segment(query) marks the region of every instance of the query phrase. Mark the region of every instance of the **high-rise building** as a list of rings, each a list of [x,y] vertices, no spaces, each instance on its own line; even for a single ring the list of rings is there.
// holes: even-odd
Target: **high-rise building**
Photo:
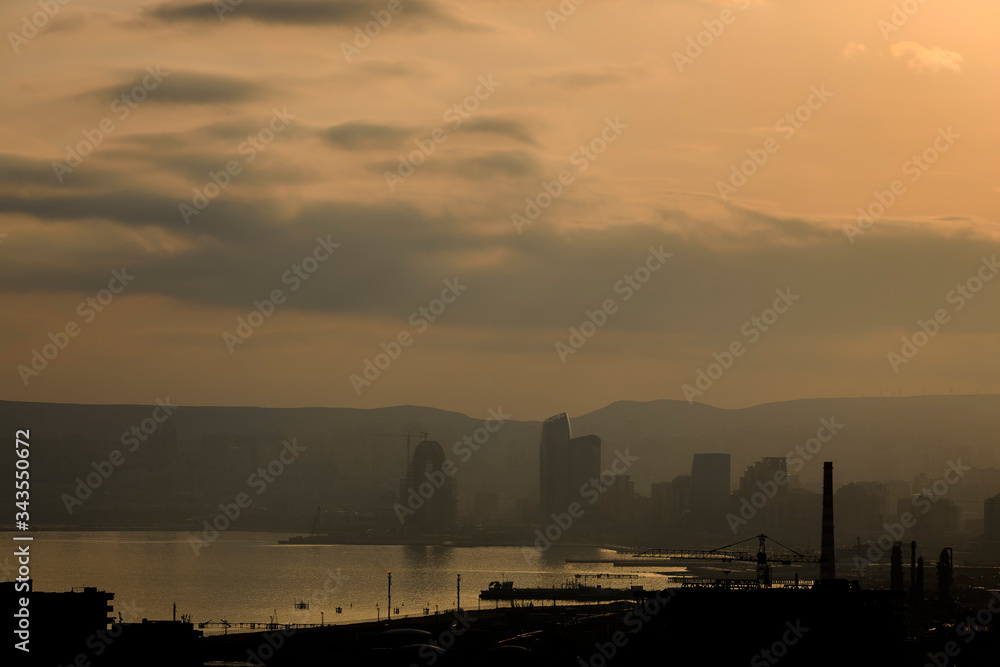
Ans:
[[[568,448],[568,466],[569,480],[568,485],[569,503],[576,499],[580,496],[581,488],[595,480],[599,479],[601,472],[601,438],[595,435],[588,435],[569,439]]]
[[[872,532],[878,533],[882,528],[883,522],[882,508],[887,501],[881,491],[887,487],[873,483],[856,483],[852,482],[841,487],[835,492],[835,500],[837,511],[837,523],[843,534],[855,536],[863,535],[867,537]]]
[[[731,482],[730,467],[730,454],[712,453],[695,453],[693,457],[691,477],[691,489],[690,502],[692,512],[700,512],[706,508],[711,509],[723,508],[727,506],[730,493]]]
[[[553,513],[565,512],[568,502],[568,451],[571,435],[569,419],[565,413],[561,413],[545,420],[542,426],[540,445],[540,511],[543,518],[547,518]]]
[[[787,459],[783,457],[765,457],[747,467],[738,482],[738,490],[741,495],[748,495],[761,490],[761,486],[770,486],[767,482],[774,482],[783,489],[788,486],[783,482],[787,481]]]
[[[691,476],[687,475],[681,475],[676,477],[670,482],[669,497],[669,524],[676,526],[681,525],[689,518],[690,508]]]
[[[915,517],[915,524],[907,528],[902,539],[903,541],[915,539],[919,542],[931,541],[953,537],[961,529],[961,510],[949,497],[936,496],[932,493],[916,494],[909,498],[899,500],[896,509],[897,516],[901,516],[908,512]]]
[[[698,453],[693,455],[690,494],[690,509],[692,526],[695,530],[707,534],[723,533],[727,528],[725,518],[728,508],[731,488],[730,455],[718,453]]]
[[[417,445],[411,457],[407,472],[407,477],[400,482],[400,505],[408,508],[413,514],[402,512],[406,531],[419,531],[451,528],[455,525],[458,499],[456,484],[452,475],[454,465],[450,464],[452,469],[444,470],[445,458],[443,449],[437,441],[424,440]]]
[[[581,502],[581,487],[601,475],[601,440],[596,434],[573,438],[569,420],[565,412],[548,419],[543,423],[540,444],[540,510],[543,521],[553,514],[566,513],[571,502]]]
[[[635,519],[635,485],[630,475],[621,475],[616,477],[615,483],[606,489],[600,498],[600,504],[608,519],[618,526],[633,524]]]
[[[656,482],[651,484],[650,523],[656,526],[667,526],[670,522],[670,508],[671,482],[665,481],[663,482]]]
[[[788,523],[788,492],[787,459],[783,457],[765,457],[746,468],[738,482],[737,495],[741,500],[746,500],[756,511],[748,521],[748,528],[755,532],[765,532],[785,529]]]
[[[985,539],[987,543],[996,544],[1000,544],[1000,493],[985,500],[984,505],[984,529]]]

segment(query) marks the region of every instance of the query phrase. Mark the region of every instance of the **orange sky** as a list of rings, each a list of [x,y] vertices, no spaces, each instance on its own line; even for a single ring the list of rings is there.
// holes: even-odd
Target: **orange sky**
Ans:
[[[389,2],[242,1],[220,16],[212,2],[71,2],[44,19],[37,3],[19,0],[0,7],[5,42],[0,63],[0,304],[4,317],[0,398],[9,400],[150,403],[160,396],[182,404],[372,407],[419,403],[481,415],[498,405],[522,419],[581,413],[619,399],[688,398],[726,407],[813,396],[996,392],[1000,290],[990,260],[998,250],[997,26],[1000,6],[990,0],[927,1],[912,16],[884,1],[846,0],[835,5],[786,0],[728,2],[589,0],[564,17],[557,1]],[[237,324],[277,291],[281,301],[241,343]],[[782,313],[769,313],[778,289],[799,297]],[[106,293],[115,270],[135,278]],[[573,337],[590,313],[602,326]],[[88,153],[77,162],[66,146]]]

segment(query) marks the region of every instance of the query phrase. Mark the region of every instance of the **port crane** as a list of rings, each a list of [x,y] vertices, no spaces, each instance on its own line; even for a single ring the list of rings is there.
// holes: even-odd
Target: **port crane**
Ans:
[[[633,553],[632,558],[659,559],[717,560],[723,562],[756,562],[757,581],[760,586],[769,588],[772,584],[771,571],[771,562],[786,565],[794,563],[819,563],[821,558],[803,554],[763,534],[711,550],[694,550],[657,548]],[[768,540],[783,548],[786,552],[768,553],[765,545]],[[758,539],[758,549],[755,553],[750,548],[730,549]]]

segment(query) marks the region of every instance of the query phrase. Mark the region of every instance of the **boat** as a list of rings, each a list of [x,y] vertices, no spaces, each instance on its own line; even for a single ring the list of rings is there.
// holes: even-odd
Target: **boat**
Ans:
[[[549,587],[515,588],[513,581],[491,581],[487,590],[482,590],[479,597],[483,600],[565,600],[582,602],[632,600],[638,597],[645,597],[645,591],[642,585],[633,585],[626,589],[606,588],[599,585],[594,586],[583,583],[579,579],[568,581],[561,585]]]

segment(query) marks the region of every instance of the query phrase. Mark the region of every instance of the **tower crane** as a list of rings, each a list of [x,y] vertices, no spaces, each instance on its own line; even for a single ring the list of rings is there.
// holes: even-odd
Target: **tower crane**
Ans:
[[[794,563],[820,563],[820,558],[803,554],[763,534],[711,550],[693,550],[656,548],[632,554],[633,558],[660,559],[717,560],[723,562],[756,562],[757,582],[763,587],[772,587],[771,562],[786,565]],[[748,548],[729,549],[756,539],[759,541],[758,551],[754,552]],[[766,546],[767,539],[783,548],[785,552],[768,554]]]
[[[426,430],[422,430],[421,432],[413,434],[408,431],[406,434],[388,434],[384,433],[374,434],[369,434],[373,437],[389,437],[406,438],[406,464],[404,468],[407,474],[409,473],[410,459],[410,446],[411,438],[418,436],[426,440],[428,434]]]

